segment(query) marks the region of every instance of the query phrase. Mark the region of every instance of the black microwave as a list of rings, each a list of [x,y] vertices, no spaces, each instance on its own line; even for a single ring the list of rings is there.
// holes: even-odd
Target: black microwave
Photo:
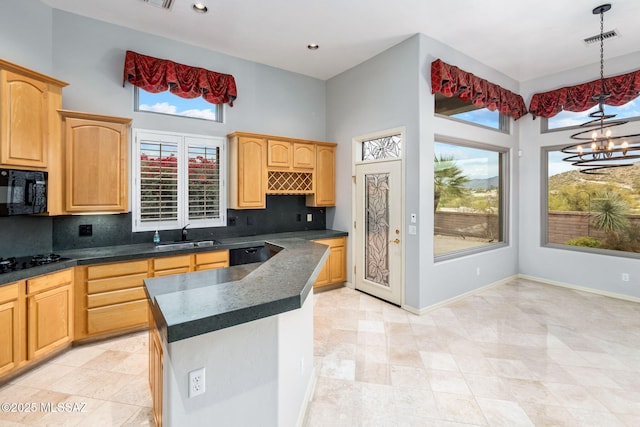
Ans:
[[[48,176],[47,172],[7,169],[0,169],[0,216],[39,214],[47,211],[47,182]]]

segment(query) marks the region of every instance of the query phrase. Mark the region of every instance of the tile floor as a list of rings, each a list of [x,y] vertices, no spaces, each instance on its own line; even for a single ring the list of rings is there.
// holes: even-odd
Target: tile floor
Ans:
[[[314,396],[309,406],[306,427],[373,426],[393,427],[408,426],[604,426],[640,426],[640,304],[599,296],[518,279],[489,289],[421,316],[417,316],[346,287],[315,294],[315,364],[318,377]],[[0,413],[0,426],[153,426],[147,380],[147,333],[140,333],[97,344],[75,348],[0,388],[0,402],[61,402],[85,404],[84,412],[56,413]]]

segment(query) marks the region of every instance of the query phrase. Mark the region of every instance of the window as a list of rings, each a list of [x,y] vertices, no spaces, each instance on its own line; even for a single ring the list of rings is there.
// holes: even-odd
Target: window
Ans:
[[[546,216],[543,220],[543,242],[552,246],[561,245],[566,249],[571,249],[618,255],[622,252],[626,255],[634,257],[640,254],[640,170],[640,162],[636,162],[633,166],[609,169],[601,175],[582,175],[577,168],[562,160],[566,155],[559,150],[563,147],[550,147],[543,150],[543,165],[547,167],[543,184],[545,188],[543,203],[546,208]]]
[[[466,102],[456,97],[447,97],[440,93],[435,93],[435,114],[454,119],[497,130],[507,133],[509,132],[509,117],[504,115],[500,114],[498,110],[492,111],[486,108],[476,106],[470,102]]]
[[[156,113],[195,118],[219,122],[223,121],[222,113],[223,109],[222,105],[212,104],[206,101],[201,97],[188,99],[177,96],[168,91],[157,93],[152,93],[136,87],[135,90],[135,111]]]
[[[543,132],[568,129],[569,128],[575,128],[592,119],[589,114],[599,109],[597,105],[586,111],[580,112],[562,111],[553,117],[549,118],[542,118],[541,124]],[[621,106],[612,106],[606,105],[605,110],[606,114],[616,114],[615,119],[640,119],[640,98],[635,99]]]
[[[443,141],[441,137],[434,146],[434,256],[442,259],[493,248],[497,245],[506,243],[507,170],[508,156],[506,149],[480,144]]]
[[[189,224],[191,228],[222,226],[226,225],[226,192],[224,182],[226,174],[226,140],[222,138],[138,130],[134,130],[133,202],[134,231],[145,231],[180,228]]]

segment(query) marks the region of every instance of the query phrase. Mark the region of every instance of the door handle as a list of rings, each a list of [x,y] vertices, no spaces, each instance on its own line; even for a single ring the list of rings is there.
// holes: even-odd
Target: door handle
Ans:
[[[396,238],[397,239],[391,240],[390,239],[389,243],[393,243],[398,244],[400,243],[400,239]]]

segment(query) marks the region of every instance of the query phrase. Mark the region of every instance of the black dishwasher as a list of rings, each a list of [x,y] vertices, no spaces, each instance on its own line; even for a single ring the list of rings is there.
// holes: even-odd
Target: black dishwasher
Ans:
[[[229,249],[229,262],[230,266],[240,265],[245,264],[259,262],[263,262],[269,259],[269,250],[264,246],[252,246],[254,247],[249,247],[234,249]]]

